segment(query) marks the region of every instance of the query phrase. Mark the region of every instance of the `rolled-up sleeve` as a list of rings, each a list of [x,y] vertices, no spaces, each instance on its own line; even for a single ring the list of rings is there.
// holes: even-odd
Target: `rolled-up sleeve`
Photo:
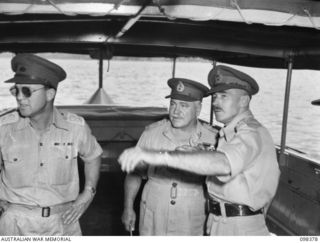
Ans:
[[[79,131],[79,139],[78,143],[79,145],[78,152],[79,150],[79,155],[83,160],[88,161],[95,159],[103,153],[103,151],[101,147],[98,143],[95,137],[93,136],[89,127],[86,123]]]
[[[228,160],[230,165],[231,171],[230,175],[226,176],[218,176],[218,179],[224,182],[228,181],[249,167],[259,153],[259,148],[261,145],[261,141],[259,135],[255,130],[251,129],[247,129],[242,131],[240,130],[229,143],[226,143],[219,147],[217,150],[224,153]]]

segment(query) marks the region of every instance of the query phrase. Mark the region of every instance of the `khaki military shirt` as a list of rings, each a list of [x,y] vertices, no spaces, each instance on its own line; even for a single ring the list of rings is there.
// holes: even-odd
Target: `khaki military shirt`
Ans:
[[[209,125],[202,123],[198,121],[197,124],[196,132],[190,135],[190,139],[186,142],[182,142],[172,134],[172,128],[171,124],[169,120],[165,119],[148,126],[141,136],[138,142],[138,146],[146,149],[160,151],[165,152],[163,151],[186,150],[194,150],[201,149],[205,148],[214,149],[216,144],[217,130],[213,128]],[[154,180],[160,181],[167,180],[169,184],[173,179],[182,183],[203,183],[203,176],[198,176],[192,173],[184,172],[180,170],[167,167],[159,167],[149,166],[148,173],[148,178]]]
[[[40,135],[31,125],[29,118],[21,118],[17,112],[10,113],[0,118],[0,138],[1,160],[2,165],[0,187],[0,200],[5,200],[12,203],[43,206],[49,206],[75,200],[79,193],[79,181],[77,161],[78,155],[86,161],[94,159],[101,155],[102,150],[96,140],[92,135],[90,130],[83,118],[71,113],[61,113],[54,108],[53,121],[49,128]]]
[[[247,111],[237,117],[227,126],[223,128],[219,131],[220,136],[217,150],[223,152],[228,159],[231,169],[231,174],[227,176],[211,176],[207,177],[207,185],[210,196],[221,202],[235,203],[250,206],[254,211],[267,206],[275,195],[278,184],[280,173],[273,140],[267,129],[260,124],[253,116],[251,112]]]
[[[188,172],[162,166],[161,167],[149,166],[147,175],[148,179],[143,191],[140,207],[140,221],[139,230],[141,235],[203,235],[206,216],[205,208],[204,181],[205,177]],[[214,148],[216,141],[217,130],[198,121],[196,131],[190,135],[189,140],[181,141],[173,135],[170,121],[163,120],[148,126],[140,138],[138,145],[143,148],[158,151],[191,150],[203,149],[205,147],[210,148]]]

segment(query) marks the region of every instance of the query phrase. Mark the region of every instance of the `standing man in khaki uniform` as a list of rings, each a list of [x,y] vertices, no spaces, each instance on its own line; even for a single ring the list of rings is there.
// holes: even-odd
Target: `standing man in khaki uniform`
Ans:
[[[265,220],[266,211],[276,192],[280,173],[273,141],[269,133],[253,116],[249,108],[251,96],[257,93],[259,88],[255,80],[246,74],[227,66],[218,66],[209,73],[208,81],[211,87],[210,93],[213,93],[213,103],[216,119],[225,125],[219,132],[219,138],[217,151],[173,152],[159,153],[137,147],[126,150],[120,157],[119,161],[123,170],[130,171],[135,167],[143,162],[155,166],[168,167],[193,172],[200,175],[207,175],[207,187],[209,195],[208,205],[209,215],[207,225],[207,232],[212,235],[269,235]]]
[[[66,73],[61,67],[47,60],[32,54],[18,54],[12,60],[12,68],[15,73],[14,77],[6,82],[15,84],[10,90],[17,100],[18,109],[0,118],[0,155],[1,169],[0,192],[0,208],[2,212],[0,219],[0,235],[82,235],[78,220],[88,207],[92,201],[99,176],[101,148],[97,142],[83,118],[71,113],[61,113],[53,105],[58,83],[66,78]],[[85,188],[79,195],[79,179],[77,161],[78,154],[85,163]]]
[[[147,167],[142,165],[139,169],[139,171],[147,170],[147,181],[144,187],[140,205],[140,222],[139,229],[140,235],[203,235],[204,233],[206,215],[205,210],[205,199],[203,187],[205,177],[193,173],[165,167],[160,167],[151,165]],[[201,102],[203,97],[209,90],[206,86],[191,80],[179,78],[174,78],[167,81],[172,90],[170,95],[165,98],[171,98],[169,110],[169,120],[165,119],[150,125],[145,130],[141,136],[137,145],[139,148],[162,152],[178,150],[187,151],[194,151],[215,146],[217,131],[210,126],[204,124],[197,119],[201,110]],[[133,207],[136,196],[141,184],[142,174],[136,171],[127,175],[125,182],[125,195],[124,208],[122,219],[126,230],[130,231],[134,227],[136,219],[136,215]]]

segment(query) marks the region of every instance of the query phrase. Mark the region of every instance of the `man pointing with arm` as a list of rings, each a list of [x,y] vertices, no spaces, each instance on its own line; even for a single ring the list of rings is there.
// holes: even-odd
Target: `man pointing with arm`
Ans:
[[[273,141],[268,131],[254,117],[249,108],[251,97],[258,92],[259,88],[255,80],[246,74],[230,67],[220,65],[216,67],[209,73],[208,80],[211,87],[210,93],[213,94],[213,103],[216,120],[224,124],[224,127],[220,130],[217,151],[169,152],[159,153],[137,148],[128,149],[120,156],[119,161],[123,170],[130,171],[142,163],[173,168],[208,176],[206,182],[209,195],[208,205],[209,213],[207,228],[208,233],[212,235],[269,235],[265,222],[265,212],[270,204],[276,192],[280,174]]]

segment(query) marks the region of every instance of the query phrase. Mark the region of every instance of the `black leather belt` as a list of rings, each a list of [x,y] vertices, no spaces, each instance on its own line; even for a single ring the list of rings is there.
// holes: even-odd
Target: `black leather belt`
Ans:
[[[224,204],[225,208],[225,212],[227,217],[244,216],[250,216],[260,214],[264,213],[263,212],[263,210],[261,209],[254,211],[252,211],[249,207],[245,205],[235,204],[230,204],[226,203]],[[209,199],[207,204],[209,213],[215,214],[215,215],[219,216],[223,215],[221,213],[221,210],[220,203],[216,201]]]
[[[42,216],[43,217],[49,217],[52,215],[64,212],[68,210],[68,209],[72,207],[73,202],[67,202],[65,203],[59,204],[48,207],[43,207],[31,205],[15,204],[13,204],[9,203],[9,207],[15,208],[21,210],[23,210],[29,213],[34,213]]]

